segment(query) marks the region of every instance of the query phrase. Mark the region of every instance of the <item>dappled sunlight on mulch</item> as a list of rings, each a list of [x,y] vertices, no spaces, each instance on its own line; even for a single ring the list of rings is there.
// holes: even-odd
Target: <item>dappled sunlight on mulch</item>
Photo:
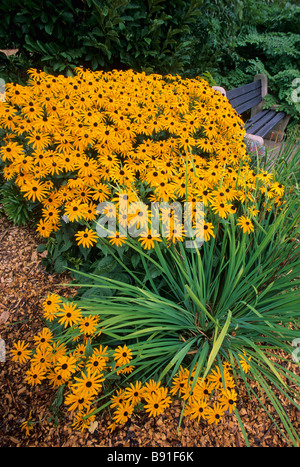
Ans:
[[[56,275],[47,273],[41,265],[42,254],[36,253],[36,247],[40,242],[35,232],[27,227],[13,226],[3,215],[0,219],[0,338],[4,339],[6,347],[6,362],[0,362],[0,447],[18,447],[29,446],[44,447],[91,446],[114,447],[227,447],[236,447],[245,446],[240,427],[234,415],[226,415],[219,426],[211,426],[204,422],[191,421],[184,417],[179,429],[181,408],[180,402],[176,402],[162,415],[154,419],[142,413],[134,414],[128,423],[111,433],[108,429],[111,420],[107,412],[99,415],[88,431],[81,433],[70,429],[71,419],[69,413],[61,406],[56,413],[51,407],[55,392],[45,384],[33,389],[24,382],[26,367],[12,361],[9,354],[14,342],[20,339],[32,343],[34,335],[40,331],[43,325],[43,312],[41,304],[46,294],[52,292],[67,297],[75,293],[75,289],[61,285],[71,280],[67,274]],[[276,447],[284,447],[289,445],[281,435],[274,422],[280,424],[272,406],[261,395],[261,400],[275,417],[271,421],[254,398],[250,398],[242,386],[239,389],[238,409],[246,430],[251,446]],[[32,410],[32,419],[37,422],[28,437],[19,426],[28,418]],[[296,427],[300,425],[299,415],[291,404],[287,401],[285,407]],[[292,360],[289,369],[293,368]]]

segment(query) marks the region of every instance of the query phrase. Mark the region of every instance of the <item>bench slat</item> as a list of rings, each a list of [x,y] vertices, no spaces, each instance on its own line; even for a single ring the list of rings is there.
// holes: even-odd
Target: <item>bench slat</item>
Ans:
[[[246,111],[250,109],[261,102],[261,96],[259,96],[254,98],[253,98],[235,107],[235,109],[239,115]]]
[[[276,112],[276,116],[271,120],[270,119],[269,123],[264,126],[261,130],[256,133],[257,136],[265,137],[279,122],[285,118],[286,114],[283,112]]]
[[[226,95],[229,100],[257,89],[261,89],[261,81],[260,79],[258,80],[253,82],[237,88],[230,90],[226,92]]]
[[[251,127],[251,132],[254,134],[261,129],[263,125],[269,121],[274,116],[275,112],[276,111],[268,110],[262,110],[262,111],[258,113],[253,117],[248,120],[245,124],[245,129],[248,131]]]
[[[259,136],[263,137],[267,135],[286,115],[284,112],[277,112],[274,110],[263,110],[256,115],[246,123],[245,127],[247,132]]]
[[[256,90],[250,92],[246,94],[241,95],[231,99],[230,100],[231,105],[235,108],[239,105],[244,103],[250,100],[251,99],[258,97],[260,97],[260,100],[262,100],[261,97],[261,91],[260,89],[256,89]]]

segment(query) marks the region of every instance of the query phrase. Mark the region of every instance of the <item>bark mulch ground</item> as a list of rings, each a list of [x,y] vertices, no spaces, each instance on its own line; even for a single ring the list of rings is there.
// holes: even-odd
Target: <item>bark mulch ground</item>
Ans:
[[[33,389],[24,382],[25,367],[12,361],[9,353],[14,343],[20,339],[30,342],[43,326],[42,300],[49,291],[68,297],[71,289],[61,285],[69,281],[67,274],[55,275],[47,273],[41,265],[42,254],[36,253],[36,247],[40,242],[35,233],[27,227],[18,227],[11,224],[3,215],[0,219],[0,338],[5,341],[6,356],[0,363],[0,447],[80,447],[84,446],[115,447],[239,447],[245,446],[241,430],[234,415],[227,415],[222,423],[217,426],[211,426],[204,422],[190,421],[185,418],[179,430],[178,425],[181,407],[179,402],[174,403],[163,415],[155,419],[141,413],[134,415],[126,425],[110,433],[107,426],[112,422],[106,412],[85,433],[74,431],[70,426],[71,421],[66,410],[60,409],[58,426],[50,409],[54,394],[51,388],[42,385]],[[276,423],[280,424],[273,408],[262,394],[261,399],[274,416],[273,421],[269,418],[255,399],[250,398],[244,389],[240,387],[238,409],[247,433],[251,447],[285,447],[289,445],[277,428]],[[38,421],[28,437],[20,427],[21,423],[28,419],[31,410],[33,420]],[[285,408],[296,428],[300,426],[299,414],[287,400]]]

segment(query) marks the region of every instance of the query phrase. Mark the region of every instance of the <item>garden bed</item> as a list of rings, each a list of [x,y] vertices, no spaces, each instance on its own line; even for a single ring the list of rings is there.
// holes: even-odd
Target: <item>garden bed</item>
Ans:
[[[34,335],[40,330],[43,323],[42,300],[48,292],[57,293],[65,297],[69,296],[76,291],[60,284],[70,281],[67,274],[48,274],[40,263],[44,253],[37,253],[36,248],[40,241],[36,233],[28,227],[17,227],[10,223],[5,216],[1,216],[0,223],[0,336],[6,343],[6,361],[0,364],[1,383],[0,392],[1,403],[0,410],[0,443],[2,447],[42,446],[46,447],[87,446],[118,447],[215,447],[235,447],[246,446],[242,433],[235,415],[226,415],[223,421],[217,426],[191,420],[185,418],[179,431],[178,426],[181,409],[179,400],[175,402],[163,414],[155,418],[149,418],[147,414],[142,413],[134,414],[128,422],[111,433],[108,429],[111,419],[108,413],[99,414],[89,430],[82,433],[74,430],[70,427],[72,421],[67,412],[62,410],[56,414],[51,409],[51,401],[54,396],[54,391],[46,385],[32,388],[24,382],[26,367],[12,361],[9,353],[15,341],[24,339],[31,343]],[[254,398],[249,398],[244,385],[240,385],[239,392],[238,410],[247,433],[250,445],[254,447],[284,447],[289,445],[278,431],[275,422],[280,425],[279,418],[274,409],[262,395],[261,400],[274,417],[272,421]],[[295,428],[299,432],[299,415],[293,405],[288,401],[281,401]],[[28,436],[21,429],[21,424],[28,419],[31,411],[32,418],[36,423]],[[287,368],[291,371],[300,371],[291,358]],[[54,415],[59,415],[56,421]]]

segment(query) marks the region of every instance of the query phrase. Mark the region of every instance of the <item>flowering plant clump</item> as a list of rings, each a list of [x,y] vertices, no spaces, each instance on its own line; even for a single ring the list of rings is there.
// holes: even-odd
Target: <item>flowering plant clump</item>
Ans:
[[[76,303],[64,301],[57,294],[49,294],[43,303],[44,317],[49,326],[43,328],[34,338],[34,347],[30,350],[24,340],[16,342],[11,352],[13,361],[23,364],[30,360],[30,365],[24,380],[32,387],[46,383],[56,390],[62,389],[64,406],[73,416],[72,428],[82,430],[90,426],[91,422],[95,420],[97,412],[103,407],[109,406],[112,411],[112,422],[110,427],[111,431],[118,425],[126,423],[135,410],[143,410],[151,417],[155,417],[163,413],[178,396],[185,404],[183,415],[199,421],[201,418],[209,423],[219,423],[226,412],[231,413],[235,410],[237,398],[235,383],[231,371],[231,365],[225,360],[221,367],[217,366],[209,372],[205,378],[196,375],[196,368],[192,372],[182,366],[172,380],[171,388],[151,378],[143,382],[139,380],[130,383],[125,375],[130,375],[136,368],[132,364],[135,360],[133,350],[125,344],[114,348],[98,343],[101,335],[101,321],[98,316],[85,316],[83,310],[79,309]],[[124,381],[119,379],[121,386],[112,390],[110,379],[115,380],[116,376],[123,375]],[[246,357],[240,356],[245,374],[249,371],[250,366]],[[28,433],[32,426],[32,422],[24,424]],[[57,333],[57,324],[61,324],[61,332]]]
[[[212,89],[204,79],[183,79],[178,76],[139,73],[134,71],[90,72],[77,68],[75,77],[53,76],[30,68],[28,86],[6,84],[6,101],[0,105],[0,125],[5,131],[0,154],[5,165],[3,169],[5,180],[14,182],[25,199],[39,204],[41,216],[37,225],[37,232],[45,238],[58,231],[64,221],[76,225],[73,241],[87,250],[97,243],[95,232],[99,203],[112,202],[116,209],[109,207],[100,212],[116,219],[117,225],[109,237],[110,243],[118,247],[125,243],[124,229],[131,226],[139,227],[138,237],[144,249],[152,249],[161,236],[160,229],[151,230],[151,218],[149,208],[141,209],[137,202],[145,200],[148,206],[150,202],[189,202],[192,224],[195,228],[194,204],[200,201],[204,205],[206,218],[199,226],[204,229],[204,240],[208,241],[218,231],[218,223],[235,214],[243,231],[250,233],[253,229],[253,219],[260,208],[259,194],[279,205],[285,188],[274,180],[272,174],[251,168],[245,147],[243,122],[225,97]],[[165,234],[170,242],[182,241],[187,232],[183,229],[179,230],[173,227]],[[124,213],[129,203],[133,204],[133,211]]]
[[[43,303],[47,326],[35,337],[36,349],[30,350],[25,342],[17,342],[13,353],[18,362],[32,360],[25,381],[34,385],[47,381],[64,396],[64,403],[74,415],[74,428],[88,427],[95,414],[109,405],[113,412],[112,430],[117,424],[126,422],[135,409],[144,409],[151,417],[162,413],[176,396],[182,400],[184,415],[218,424],[226,411],[234,411],[242,426],[236,409],[237,391],[233,383],[241,379],[249,392],[259,399],[248,379],[265,392],[274,406],[293,444],[297,444],[299,438],[281,403],[281,395],[298,404],[295,376],[284,365],[273,361],[273,350],[290,352],[290,342],[297,337],[300,277],[299,244],[296,240],[300,226],[299,196],[265,167],[254,166],[245,146],[243,122],[224,96],[215,91],[202,79],[183,79],[178,76],[138,73],[133,71],[91,72],[78,68],[73,77],[53,76],[30,69],[28,86],[7,85],[6,100],[0,107],[0,124],[6,133],[0,151],[5,179],[15,187],[28,203],[35,203],[41,212],[36,231],[50,243],[59,237],[65,252],[74,242],[85,258],[93,251],[97,272],[86,263],[77,275],[83,279],[80,289],[89,288],[75,301],[65,301],[53,293]],[[113,260],[122,267],[113,271]],[[95,259],[99,249],[105,256]],[[279,398],[272,387],[281,390]],[[289,388],[282,378],[290,379]]]

